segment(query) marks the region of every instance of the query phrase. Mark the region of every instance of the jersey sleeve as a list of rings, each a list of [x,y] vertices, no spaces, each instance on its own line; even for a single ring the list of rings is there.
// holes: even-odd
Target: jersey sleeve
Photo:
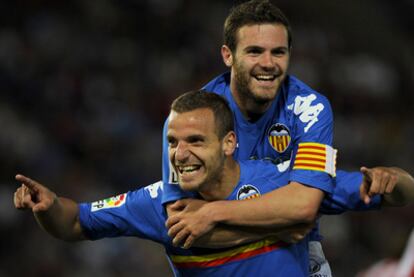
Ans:
[[[379,209],[381,208],[381,196],[379,195],[372,197],[371,201],[368,205],[363,202],[360,198],[360,192],[359,188],[363,178],[362,174],[359,172],[347,172],[338,170],[336,178],[334,180],[334,189],[332,194],[327,194],[321,205],[320,210],[321,214],[340,214],[347,211],[363,211]]]
[[[295,120],[295,131],[292,168],[290,176],[290,181],[294,181],[323,190],[324,192],[331,193],[333,189],[332,180],[331,176],[335,176],[335,164],[336,150],[332,149],[333,131],[333,119],[332,110],[329,102],[326,97],[315,92],[296,96],[293,102],[289,107],[293,112]]]
[[[94,240],[106,237],[132,236],[159,241],[163,238],[165,217],[163,216],[164,210],[161,204],[160,193],[162,186],[162,181],[146,187],[109,198],[90,203],[83,203],[79,204],[79,216],[80,222],[84,235],[89,239]]]
[[[165,122],[163,130],[163,139],[162,162],[162,178],[164,185],[163,187],[164,191],[162,195],[162,204],[165,204],[169,202],[173,202],[180,199],[185,198],[194,198],[195,196],[193,193],[182,191],[178,184],[178,178],[171,164],[169,159],[167,134],[168,124],[168,118]]]

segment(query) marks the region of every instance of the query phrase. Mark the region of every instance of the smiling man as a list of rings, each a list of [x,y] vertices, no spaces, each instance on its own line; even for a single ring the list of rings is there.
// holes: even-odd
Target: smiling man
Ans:
[[[231,70],[215,78],[203,88],[227,98],[235,119],[235,131],[237,135],[237,146],[233,156],[238,161],[253,159],[272,161],[275,165],[272,170],[281,170],[289,173],[289,183],[286,188],[269,193],[266,197],[261,197],[257,207],[239,207],[238,213],[244,216],[243,220],[253,225],[267,222],[278,227],[301,222],[313,222],[316,218],[323,196],[333,192],[332,178],[335,174],[335,151],[332,147],[333,131],[333,119],[329,100],[293,76],[287,74],[292,50],[292,37],[290,25],[285,15],[268,0],[252,0],[236,6],[232,9],[225,21],[223,33],[224,42],[221,51],[223,62]],[[178,184],[177,174],[168,159],[167,120],[164,128],[163,163],[163,177],[164,187],[163,202],[166,206],[169,215],[176,213],[173,203],[179,199],[195,197],[181,190]],[[331,276],[329,266],[325,259],[319,243],[320,238],[317,228],[312,234],[311,253],[319,255],[313,259],[321,262],[321,275]]]

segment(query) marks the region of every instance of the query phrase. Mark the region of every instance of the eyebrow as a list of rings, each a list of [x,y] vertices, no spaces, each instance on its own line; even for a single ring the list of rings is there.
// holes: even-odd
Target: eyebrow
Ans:
[[[190,136],[189,136],[185,139],[188,141],[193,141],[204,140],[205,138],[205,136],[201,135],[192,135]]]
[[[259,46],[255,45],[251,45],[246,47],[243,49],[246,53],[247,52],[254,50],[264,51],[265,49],[266,48]],[[289,48],[286,46],[281,46],[277,47],[271,49],[272,52],[276,51],[285,50],[283,51],[288,51]]]
[[[258,50],[263,51],[264,49],[265,48],[258,46],[254,45],[250,45],[246,47],[243,49],[246,53],[247,52],[253,50]]]

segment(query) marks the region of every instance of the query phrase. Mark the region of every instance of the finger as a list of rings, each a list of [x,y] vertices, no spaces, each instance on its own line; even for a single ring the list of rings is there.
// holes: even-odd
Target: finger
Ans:
[[[366,194],[361,195],[361,189],[360,192],[360,196],[364,203],[369,204],[371,196],[375,195],[378,191],[380,188],[380,184],[375,177],[374,170],[363,166],[363,167],[360,168],[361,173],[363,173],[364,191],[366,191]]]
[[[165,224],[166,228],[170,229],[173,225],[177,224],[181,219],[178,215],[172,215],[174,216],[170,216],[166,221]]]
[[[178,223],[174,225],[168,229],[168,236],[172,237],[173,239],[177,234],[178,233],[185,227],[185,225],[181,223]]]
[[[371,197],[379,193],[380,193],[381,189],[381,178],[379,178],[378,173],[373,171],[372,170],[371,180],[369,185],[368,194]],[[369,182],[368,179],[367,181]]]
[[[187,229],[182,229],[173,239],[172,244],[173,242],[173,246],[177,247],[182,246],[184,241],[186,241],[187,237],[192,233]]]
[[[194,236],[190,234],[187,238],[185,242],[184,243],[183,248],[186,249],[190,249],[188,248],[192,247],[193,243],[195,242],[195,238]]]
[[[17,189],[14,195],[14,204],[17,209],[29,209],[31,208],[36,204],[32,201],[31,196],[31,195],[27,193],[24,193],[24,191],[23,187],[21,187]]]
[[[185,199],[180,199],[182,200],[178,200],[172,204],[169,205],[169,209],[170,208],[174,210],[181,210],[185,208],[187,204],[188,200],[187,202]]]
[[[387,172],[382,172],[378,173],[380,180],[380,194],[384,194],[386,190],[388,184],[390,180],[390,174]]]
[[[366,180],[363,180],[363,181],[360,186],[360,198],[365,204],[369,204],[371,199],[370,200],[370,196],[368,194],[369,185]]]
[[[383,194],[385,190],[386,186],[387,183],[389,179],[389,175],[388,173],[383,171],[384,170],[375,170],[373,174],[371,189],[370,188],[369,195],[372,196],[378,194]]]
[[[363,166],[360,168],[360,172],[364,174],[363,175],[367,178],[368,181],[372,181],[372,170],[366,167]]]
[[[31,207],[33,212],[35,213],[40,212],[47,211],[51,206],[51,204],[49,203],[46,202],[48,201],[45,201],[35,204]]]
[[[30,207],[34,213],[40,212],[44,212],[50,210],[55,203],[55,200],[57,200],[57,198],[51,197],[45,197],[40,200],[40,201],[35,203],[30,200],[31,201],[26,204],[30,205]]]
[[[22,184],[21,188],[20,192],[21,190],[20,197],[21,195],[20,199],[24,199],[25,193],[27,192],[28,188],[23,184]]]
[[[293,238],[294,243],[296,243],[300,241],[304,238],[304,235],[302,233],[296,232],[298,233],[294,233],[292,236],[292,240]]]
[[[13,200],[15,208],[20,209],[21,207],[21,188],[18,188],[14,194]]]
[[[16,180],[23,183],[24,185],[28,187],[28,189],[33,190],[31,191],[37,192],[41,186],[39,183],[23,175],[19,174],[18,173],[15,177]]]
[[[394,175],[391,175],[390,179],[387,185],[386,184],[386,188],[385,193],[389,194],[390,192],[391,194],[394,189],[398,181],[398,176],[396,174],[392,174]]]

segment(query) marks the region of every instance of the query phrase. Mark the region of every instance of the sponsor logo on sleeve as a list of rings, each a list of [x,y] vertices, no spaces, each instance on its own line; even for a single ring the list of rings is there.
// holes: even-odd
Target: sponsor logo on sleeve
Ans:
[[[318,121],[318,117],[324,108],[324,104],[320,103],[315,104],[312,102],[318,98],[315,94],[311,94],[307,96],[297,96],[295,99],[295,103],[288,106],[288,109],[293,111],[295,115],[299,116],[299,118],[303,123],[307,124],[304,129],[304,132],[307,133],[310,128]]]
[[[291,140],[290,132],[289,129],[285,125],[280,123],[276,123],[271,126],[268,132],[268,140],[273,149],[280,153],[284,153],[290,144]]]
[[[127,193],[125,193],[116,196],[101,200],[94,202],[91,205],[91,211],[93,212],[104,209],[112,208],[116,208],[121,206],[125,204],[127,196]]]
[[[153,199],[158,197],[159,193],[159,189],[163,190],[163,182],[161,181],[159,181],[155,183],[147,186],[144,189],[148,191],[150,195]]]

